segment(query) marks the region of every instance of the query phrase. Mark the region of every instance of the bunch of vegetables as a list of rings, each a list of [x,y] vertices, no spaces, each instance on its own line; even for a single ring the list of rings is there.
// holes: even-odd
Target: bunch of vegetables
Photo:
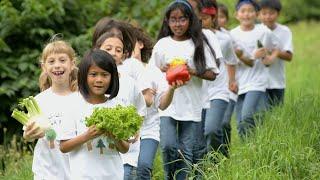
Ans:
[[[44,130],[50,129],[50,124],[49,120],[45,117],[41,111],[39,106],[34,98],[35,97],[30,96],[30,97],[23,99],[19,104],[20,107],[22,108],[26,108],[27,112],[26,114],[24,111],[23,111],[16,109],[14,109],[11,116],[25,126],[30,121],[36,121],[37,125]]]
[[[100,130],[111,134],[114,135],[115,139],[120,140],[128,140],[128,139],[136,134],[140,128],[142,123],[143,119],[137,112],[136,108],[133,106],[125,106],[117,105],[116,107],[112,108],[95,108],[91,116],[90,117],[86,117],[86,126],[89,127],[93,125],[94,125]]]
[[[180,58],[175,58],[173,59],[172,59],[169,65],[169,68],[166,73],[166,78],[169,84],[171,85],[178,80],[185,82],[190,80],[190,75],[187,66],[186,61]]]
[[[16,109],[14,109],[11,116],[25,126],[27,125],[29,121],[34,121],[36,122],[36,126],[39,126],[41,131],[45,132],[46,138],[49,142],[50,144],[50,148],[54,148],[54,141],[56,137],[56,133],[51,127],[50,121],[49,120],[41,111],[39,106],[36,101],[34,97],[30,96],[30,97],[23,99],[19,104],[20,108],[24,108],[27,110],[27,114],[23,111]]]

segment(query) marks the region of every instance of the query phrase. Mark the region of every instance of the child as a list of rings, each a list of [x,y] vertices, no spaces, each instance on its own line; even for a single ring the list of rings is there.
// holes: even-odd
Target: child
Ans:
[[[134,33],[137,38],[136,45],[132,54],[136,59],[141,61],[144,65],[144,76],[147,77],[147,81],[151,84],[149,86],[154,91],[153,103],[151,107],[147,108],[147,112],[142,126],[140,132],[141,140],[140,147],[140,151],[138,160],[137,173],[138,179],[151,179],[153,163],[157,150],[160,139],[160,119],[158,109],[165,110],[171,102],[173,97],[174,91],[180,85],[184,84],[181,82],[177,82],[173,85],[168,87],[168,85],[159,69],[151,65],[147,65],[152,52],[153,44],[150,38],[139,28],[135,28]]]
[[[218,25],[219,27],[224,29],[227,30],[228,28],[229,14],[227,6],[223,4],[219,3],[218,4],[218,15],[217,19]]]
[[[204,81],[205,88],[207,89],[208,93],[204,94],[204,96],[208,96],[210,101],[210,107],[207,109],[205,109],[205,130],[204,132],[207,144],[207,150],[209,151],[212,149],[220,152],[226,156],[228,155],[226,147],[221,145],[224,145],[223,136],[222,124],[228,105],[229,101],[229,90],[236,94],[238,90],[238,86],[235,77],[235,66],[238,62],[236,55],[233,48],[232,41],[231,37],[226,33],[220,30],[220,29],[217,25],[217,17],[218,7],[215,1],[209,0],[201,0],[202,6],[200,14],[201,19],[203,28],[212,30],[218,38],[221,47],[223,58],[221,57],[220,72],[215,81]],[[228,84],[230,86],[228,91]]]
[[[42,71],[39,80],[39,84],[41,92],[35,98],[43,114],[48,119],[51,126],[57,134],[57,136],[60,136],[62,123],[66,121],[70,121],[70,118],[74,112],[72,112],[70,107],[73,107],[76,96],[73,92],[77,90],[77,69],[75,65],[76,57],[75,52],[69,44],[61,40],[54,40],[46,45],[42,53],[40,61]],[[49,142],[45,136],[45,132],[36,124],[45,122],[45,119],[41,119],[40,122],[31,121],[26,125],[24,133],[24,138],[29,141],[31,140],[38,139],[37,143],[34,150],[34,154],[32,168],[35,180],[66,180],[70,179],[69,160],[69,155],[61,153],[59,149],[59,145],[56,140]]]
[[[281,40],[283,47],[279,52],[278,57],[274,61],[269,67],[269,81],[267,89],[268,103],[271,107],[279,105],[283,103],[285,88],[285,61],[291,62],[293,54],[292,35],[290,29],[286,26],[277,23],[277,20],[282,8],[280,0],[261,0],[260,3],[261,11],[260,9],[259,17],[260,21],[265,25]]]
[[[70,152],[70,161],[71,179],[91,179],[100,180],[104,179],[123,180],[123,169],[121,157],[118,151],[124,153],[128,151],[130,145],[126,141],[114,139],[109,133],[108,138],[112,138],[116,149],[111,149],[106,138],[95,126],[86,127],[85,122],[85,118],[91,115],[95,107],[114,107],[119,103],[113,99],[117,96],[119,89],[119,82],[117,69],[112,56],[105,52],[100,50],[90,50],[84,57],[79,66],[79,81],[78,83],[80,92],[83,98],[79,98],[77,105],[78,111],[81,107],[81,112],[77,111],[80,117],[75,117],[75,121],[64,124],[64,132],[60,138],[61,142],[60,149],[63,152]],[[98,148],[98,144],[104,144],[103,149]]]
[[[214,80],[216,75],[219,71],[215,63],[215,53],[211,45],[208,44],[208,40],[213,33],[201,30],[201,25],[190,4],[186,1],[179,0],[171,3],[167,8],[161,29],[158,37],[158,41],[154,47],[150,63],[155,65],[165,71],[166,71],[170,62],[175,58],[180,58],[184,59],[189,67],[189,72],[192,76],[189,82],[182,87],[176,90],[172,102],[168,108],[161,113],[160,130],[160,142],[163,155],[165,174],[166,179],[171,179],[174,177],[177,179],[186,179],[188,169],[185,161],[192,164],[193,158],[193,151],[195,143],[195,136],[202,133],[199,124],[201,124],[201,99],[202,79]]]
[[[125,104],[131,104],[135,106],[138,110],[141,116],[146,116],[146,104],[141,89],[146,89],[141,82],[140,86],[137,85],[137,81],[127,74],[129,72],[123,70],[119,74],[120,88],[119,93],[117,97],[118,100]],[[109,53],[114,57],[117,67],[121,66],[122,59],[125,55],[123,49],[124,49],[124,45],[122,37],[118,34],[111,32],[106,32],[97,39],[96,47]],[[124,164],[124,172],[125,174],[124,179],[131,179],[135,177],[135,172],[137,165],[140,145],[139,136],[137,135],[135,139],[132,140],[130,148],[127,154],[121,154]],[[139,72],[142,73],[143,69]],[[142,69],[143,67],[141,63]]]
[[[257,4],[254,0],[239,0],[236,5],[236,17],[240,24],[239,26],[231,30],[231,34],[234,39],[242,43],[250,54],[252,58],[248,59],[244,59],[240,57],[241,63],[239,64],[237,74],[239,74],[239,90],[238,95],[239,95],[236,106],[238,125],[238,130],[241,137],[245,137],[248,133],[249,130],[255,127],[256,123],[254,119],[255,115],[261,112],[265,109],[266,91],[268,75],[267,68],[268,62],[276,57],[278,52],[273,49],[279,47],[279,42],[269,29],[262,25],[256,25],[255,22],[259,8]],[[272,52],[271,55],[267,52]]]

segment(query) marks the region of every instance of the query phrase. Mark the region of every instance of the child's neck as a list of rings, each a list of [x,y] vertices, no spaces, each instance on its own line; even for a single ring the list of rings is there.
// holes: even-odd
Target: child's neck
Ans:
[[[108,98],[103,95],[104,96],[94,96],[90,95],[87,99],[86,97],[87,102],[89,102],[91,104],[99,104],[104,103],[106,102]]]
[[[72,93],[71,88],[70,90],[69,84],[64,83],[62,84],[52,84],[51,88],[53,92],[59,95],[63,95],[61,96],[67,95],[71,93]]]
[[[256,24],[252,24],[248,25],[240,25],[241,30],[246,31],[250,31],[254,29],[255,25]]]
[[[269,29],[273,30],[276,29],[277,25],[275,22],[274,24],[270,25],[266,25]]]

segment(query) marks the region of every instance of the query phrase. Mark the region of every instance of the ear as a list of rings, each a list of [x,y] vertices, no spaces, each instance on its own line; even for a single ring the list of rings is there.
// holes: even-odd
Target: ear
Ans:
[[[144,46],[143,42],[139,41],[138,42],[139,48],[140,50],[144,48]]]
[[[47,72],[47,70],[43,62],[42,61],[40,65],[43,72]]]

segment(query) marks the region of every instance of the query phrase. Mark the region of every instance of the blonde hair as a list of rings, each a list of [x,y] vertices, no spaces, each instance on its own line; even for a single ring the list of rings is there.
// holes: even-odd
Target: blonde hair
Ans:
[[[57,53],[62,53],[67,54],[71,61],[72,61],[76,62],[77,58],[76,59],[76,54],[73,48],[67,42],[60,40],[52,40],[54,41],[48,43],[43,50],[40,60],[40,64],[44,64],[49,55]],[[51,87],[52,83],[51,79],[50,78],[46,72],[42,71],[39,78],[39,83],[40,91],[43,91]],[[70,90],[74,92],[78,90],[77,81],[78,68],[75,65],[70,74],[69,84],[70,86]]]

